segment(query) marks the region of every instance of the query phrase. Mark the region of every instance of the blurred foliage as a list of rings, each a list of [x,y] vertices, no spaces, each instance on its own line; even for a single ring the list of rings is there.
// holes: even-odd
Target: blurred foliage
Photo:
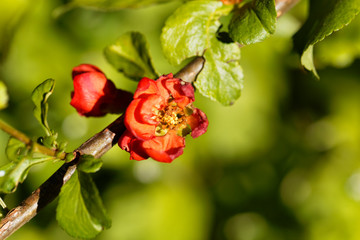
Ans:
[[[333,33],[333,32],[341,29],[352,21],[360,11],[360,2],[357,0],[335,0],[331,1],[325,0],[309,0],[309,15],[305,23],[293,37],[294,43],[294,48],[301,56],[301,62],[305,69],[309,71],[317,78],[319,78],[313,60],[313,46],[317,43]]]
[[[225,239],[230,240],[294,239],[319,240],[359,239],[360,189],[360,79],[360,63],[358,52],[359,16],[352,24],[316,45],[314,49],[314,60],[322,80],[315,81],[298,69],[297,57],[291,53],[291,37],[303,22],[305,2],[280,18],[274,36],[263,42],[242,48],[241,64],[244,72],[244,89],[241,97],[232,107],[224,107],[197,94],[195,105],[207,113],[210,123],[208,133],[195,140],[188,138],[184,155],[170,164],[163,164],[150,160],[138,162],[128,160],[128,154],[115,147],[102,158],[104,162],[101,171],[92,174],[112,223],[112,228],[101,233],[96,239],[173,240]],[[74,9],[54,18],[53,13],[64,2],[39,0],[30,5],[30,1],[0,1],[0,11],[10,14],[10,9],[18,9],[11,19],[0,14],[0,32],[13,34],[2,36],[1,52],[9,53],[0,66],[0,79],[6,84],[9,95],[8,107],[0,112],[0,117],[30,136],[39,136],[43,131],[32,114],[31,92],[40,83],[50,77],[55,79],[57,85],[49,101],[48,122],[59,134],[60,139],[69,140],[68,151],[73,149],[114,120],[117,116],[90,119],[78,116],[69,103],[72,89],[71,68],[81,63],[91,63],[99,66],[118,87],[133,91],[137,85],[119,73],[107,63],[103,54],[104,47],[114,42],[122,34],[129,31],[139,31],[146,36],[155,67],[161,75],[179,70],[167,63],[161,51],[159,38],[164,21],[182,2],[176,1],[152,7],[107,13],[83,9]],[[60,228],[55,219],[55,202],[44,209],[32,220],[8,239],[64,240],[73,239]],[[4,199],[10,208],[15,207],[59,167],[58,163],[36,167],[31,170],[26,181],[18,186],[18,190]],[[0,146],[5,146],[9,136],[0,131]],[[3,166],[6,161],[4,148],[0,153],[0,162]],[[14,24],[7,23],[21,13],[22,17]]]
[[[5,85],[1,80],[0,82],[0,110],[6,108],[8,103],[8,98],[7,89]]]

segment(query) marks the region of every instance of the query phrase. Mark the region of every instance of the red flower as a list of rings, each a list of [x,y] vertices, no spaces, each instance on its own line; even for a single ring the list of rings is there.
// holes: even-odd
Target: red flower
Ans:
[[[118,89],[117,89],[112,81],[107,79],[104,73],[98,67],[88,64],[83,64],[73,68],[72,76],[73,78],[74,90],[71,94],[72,99],[70,104],[77,110],[80,115],[87,116],[102,116],[108,113],[119,113],[123,112],[131,101],[132,97],[132,93]]]
[[[200,110],[193,107],[194,95],[194,90],[191,84],[175,78],[171,74],[160,77],[157,81],[143,77],[139,83],[133,99],[126,111],[124,122],[127,129],[119,140],[119,146],[124,150],[130,152],[130,159],[139,160],[143,160],[150,157],[161,162],[170,162],[182,154],[185,146],[185,136],[191,132],[192,137],[195,138],[205,133],[207,129],[208,123],[206,115]]]

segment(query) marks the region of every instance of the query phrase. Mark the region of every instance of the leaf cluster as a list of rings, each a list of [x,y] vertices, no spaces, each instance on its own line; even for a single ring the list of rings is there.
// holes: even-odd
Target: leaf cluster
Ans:
[[[14,137],[10,137],[6,149],[6,155],[10,163],[0,167],[0,192],[6,194],[11,193],[15,191],[19,183],[22,183],[26,178],[31,167],[35,165],[49,161],[59,160],[59,156],[63,153],[66,143],[57,143],[56,139],[58,134],[51,130],[47,121],[48,104],[47,102],[50,95],[52,94],[55,83],[53,79],[46,80],[35,88],[32,94],[32,99],[35,105],[34,111],[34,115],[44,130],[46,135],[39,138],[38,142],[34,142],[30,140],[26,143]],[[50,149],[46,152],[41,151],[39,147],[45,146],[45,149]]]

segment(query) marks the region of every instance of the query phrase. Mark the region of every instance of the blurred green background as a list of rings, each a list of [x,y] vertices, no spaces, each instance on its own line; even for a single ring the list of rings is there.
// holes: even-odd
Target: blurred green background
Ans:
[[[171,164],[163,164],[150,160],[138,162],[129,160],[129,155],[116,146],[103,157],[104,163],[103,169],[93,175],[112,221],[112,228],[101,233],[96,239],[103,240],[204,240],[208,239],[219,240],[287,240],[296,239],[327,240],[360,239],[360,18],[342,30],[333,34],[315,47],[315,60],[321,80],[315,81],[299,69],[298,57],[291,52],[291,38],[306,17],[306,2],[302,1],[289,13],[280,18],[275,36],[263,42],[242,48],[241,64],[245,75],[242,97],[232,107],[224,107],[197,94],[195,105],[207,114],[210,124],[206,134],[195,140],[188,138],[185,153]],[[136,84],[115,71],[105,60],[102,49],[123,33],[132,30],[140,31],[147,37],[155,66],[160,73],[176,72],[180,68],[168,65],[162,53],[159,38],[164,21],[182,2],[175,2],[138,9],[128,9],[115,12],[105,12],[76,8],[56,16],[64,2],[59,0],[1,0],[0,6],[0,80],[7,85],[9,96],[9,106],[0,112],[0,118],[35,139],[44,133],[32,114],[31,91],[46,78],[56,79],[55,93],[50,97],[49,125],[59,132],[60,139],[69,141],[67,151],[71,151],[114,120],[118,116],[110,115],[104,118],[81,118],[69,104],[72,89],[71,68],[82,63],[90,63],[99,66],[118,87],[134,91]],[[56,200],[8,239],[14,240],[23,239],[49,240],[72,239],[57,224],[55,218]],[[27,179],[15,193],[4,197],[10,208],[16,206],[55,171],[61,164],[45,164],[32,169]],[[4,151],[9,136],[0,131],[0,165],[7,163]]]

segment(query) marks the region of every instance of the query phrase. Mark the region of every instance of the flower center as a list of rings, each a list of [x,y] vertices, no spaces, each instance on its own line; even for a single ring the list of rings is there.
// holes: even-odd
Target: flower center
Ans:
[[[184,110],[185,109],[180,108],[177,104],[173,99],[168,100],[168,105],[164,108],[160,110],[155,111],[156,117],[156,119],[159,123],[156,128],[155,133],[156,136],[163,136],[170,130],[175,130],[179,132],[179,130],[181,130],[180,132],[187,127],[186,120],[186,114]],[[183,135],[182,133],[178,133],[179,135]]]

